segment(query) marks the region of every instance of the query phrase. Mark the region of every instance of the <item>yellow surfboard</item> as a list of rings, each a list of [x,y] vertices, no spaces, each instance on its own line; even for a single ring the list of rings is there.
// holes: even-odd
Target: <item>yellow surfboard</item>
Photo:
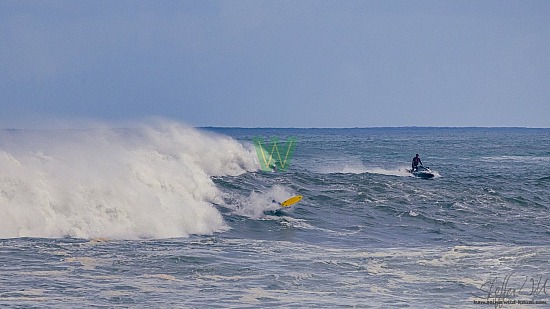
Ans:
[[[303,196],[299,195],[292,197],[288,199],[281,203],[281,206],[284,207],[289,207],[300,201],[302,201],[301,200]]]

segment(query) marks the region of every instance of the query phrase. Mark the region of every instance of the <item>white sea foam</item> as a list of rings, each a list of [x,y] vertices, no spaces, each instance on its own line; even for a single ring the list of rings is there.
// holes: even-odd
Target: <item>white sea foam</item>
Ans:
[[[318,173],[331,174],[335,173],[350,174],[359,174],[364,173],[368,171],[367,167],[360,161],[354,159],[350,159],[343,162],[327,162],[322,166],[316,169]]]
[[[241,197],[236,200],[238,200],[237,204],[233,207],[236,213],[253,219],[257,219],[263,217],[265,211],[272,211],[282,208],[278,203],[279,203],[293,196],[294,195],[283,187],[278,185],[275,185],[266,191],[261,193],[257,192],[253,192],[247,197]]]
[[[25,237],[77,237],[88,238],[101,237],[122,239],[184,237],[190,234],[209,234],[227,229],[221,215],[211,203],[222,202],[221,193],[211,180],[211,176],[234,175],[258,169],[253,149],[247,149],[231,138],[201,131],[172,122],[160,121],[152,125],[138,125],[137,129],[123,130],[105,128],[93,130],[1,131],[0,158],[0,238]]]
[[[413,176],[408,172],[406,167],[399,167],[397,168],[386,169],[382,168],[372,168],[367,170],[367,172],[375,174],[379,174],[393,176],[404,176],[408,177],[409,176]]]
[[[318,172],[323,173],[329,174],[333,173],[352,174],[361,174],[365,173],[378,174],[392,176],[413,176],[407,171],[407,167],[402,166],[394,168],[387,168],[367,166],[362,162],[354,159],[350,159],[345,162],[331,162],[322,167],[318,168]]]

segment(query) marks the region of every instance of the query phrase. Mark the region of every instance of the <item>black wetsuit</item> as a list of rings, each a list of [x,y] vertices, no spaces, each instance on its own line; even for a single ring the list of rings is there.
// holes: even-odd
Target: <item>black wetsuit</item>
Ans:
[[[412,161],[412,171],[413,171],[417,170],[418,164],[422,165],[422,163],[419,157],[414,157]]]

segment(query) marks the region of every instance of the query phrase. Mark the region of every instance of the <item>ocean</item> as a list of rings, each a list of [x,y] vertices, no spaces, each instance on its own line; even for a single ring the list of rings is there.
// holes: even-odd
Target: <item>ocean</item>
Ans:
[[[0,130],[0,307],[9,308],[409,308],[548,308],[550,294],[550,129],[506,128],[352,128],[348,129],[192,128],[175,122],[162,121],[123,129],[106,126],[92,129]],[[253,141],[257,137],[266,141],[277,136],[281,144],[293,137],[297,144],[287,170],[262,171]],[[416,152],[436,176],[430,180],[413,177],[407,171]],[[285,210],[276,203],[295,195],[303,195],[302,201]]]

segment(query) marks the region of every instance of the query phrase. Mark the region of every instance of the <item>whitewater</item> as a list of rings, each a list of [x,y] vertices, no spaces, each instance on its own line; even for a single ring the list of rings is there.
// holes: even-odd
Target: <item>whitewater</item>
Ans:
[[[87,128],[0,130],[0,308],[42,307],[61,308],[101,307],[142,308],[261,308],[269,307],[332,308],[546,308],[550,299],[550,223],[550,129],[506,128],[366,128],[362,129],[194,128],[175,122],[163,120],[129,126],[97,125]],[[297,145],[287,172],[262,171],[252,142],[256,138],[270,140],[273,136],[285,141],[295,137]],[[437,176],[428,180],[412,177],[406,170],[416,152]],[[289,209],[282,209],[277,203],[295,195],[303,195],[303,200]]]
[[[174,123],[159,123],[155,126],[142,126],[131,129],[104,128],[98,129],[32,131],[13,130],[1,132],[0,168],[2,172],[0,179],[0,205],[3,215],[0,221],[0,237],[60,237],[128,239],[182,237],[192,234],[210,234],[228,229],[220,214],[212,205],[220,200],[221,193],[210,178],[214,176],[236,175],[257,169],[254,154],[229,137],[200,131]]]

